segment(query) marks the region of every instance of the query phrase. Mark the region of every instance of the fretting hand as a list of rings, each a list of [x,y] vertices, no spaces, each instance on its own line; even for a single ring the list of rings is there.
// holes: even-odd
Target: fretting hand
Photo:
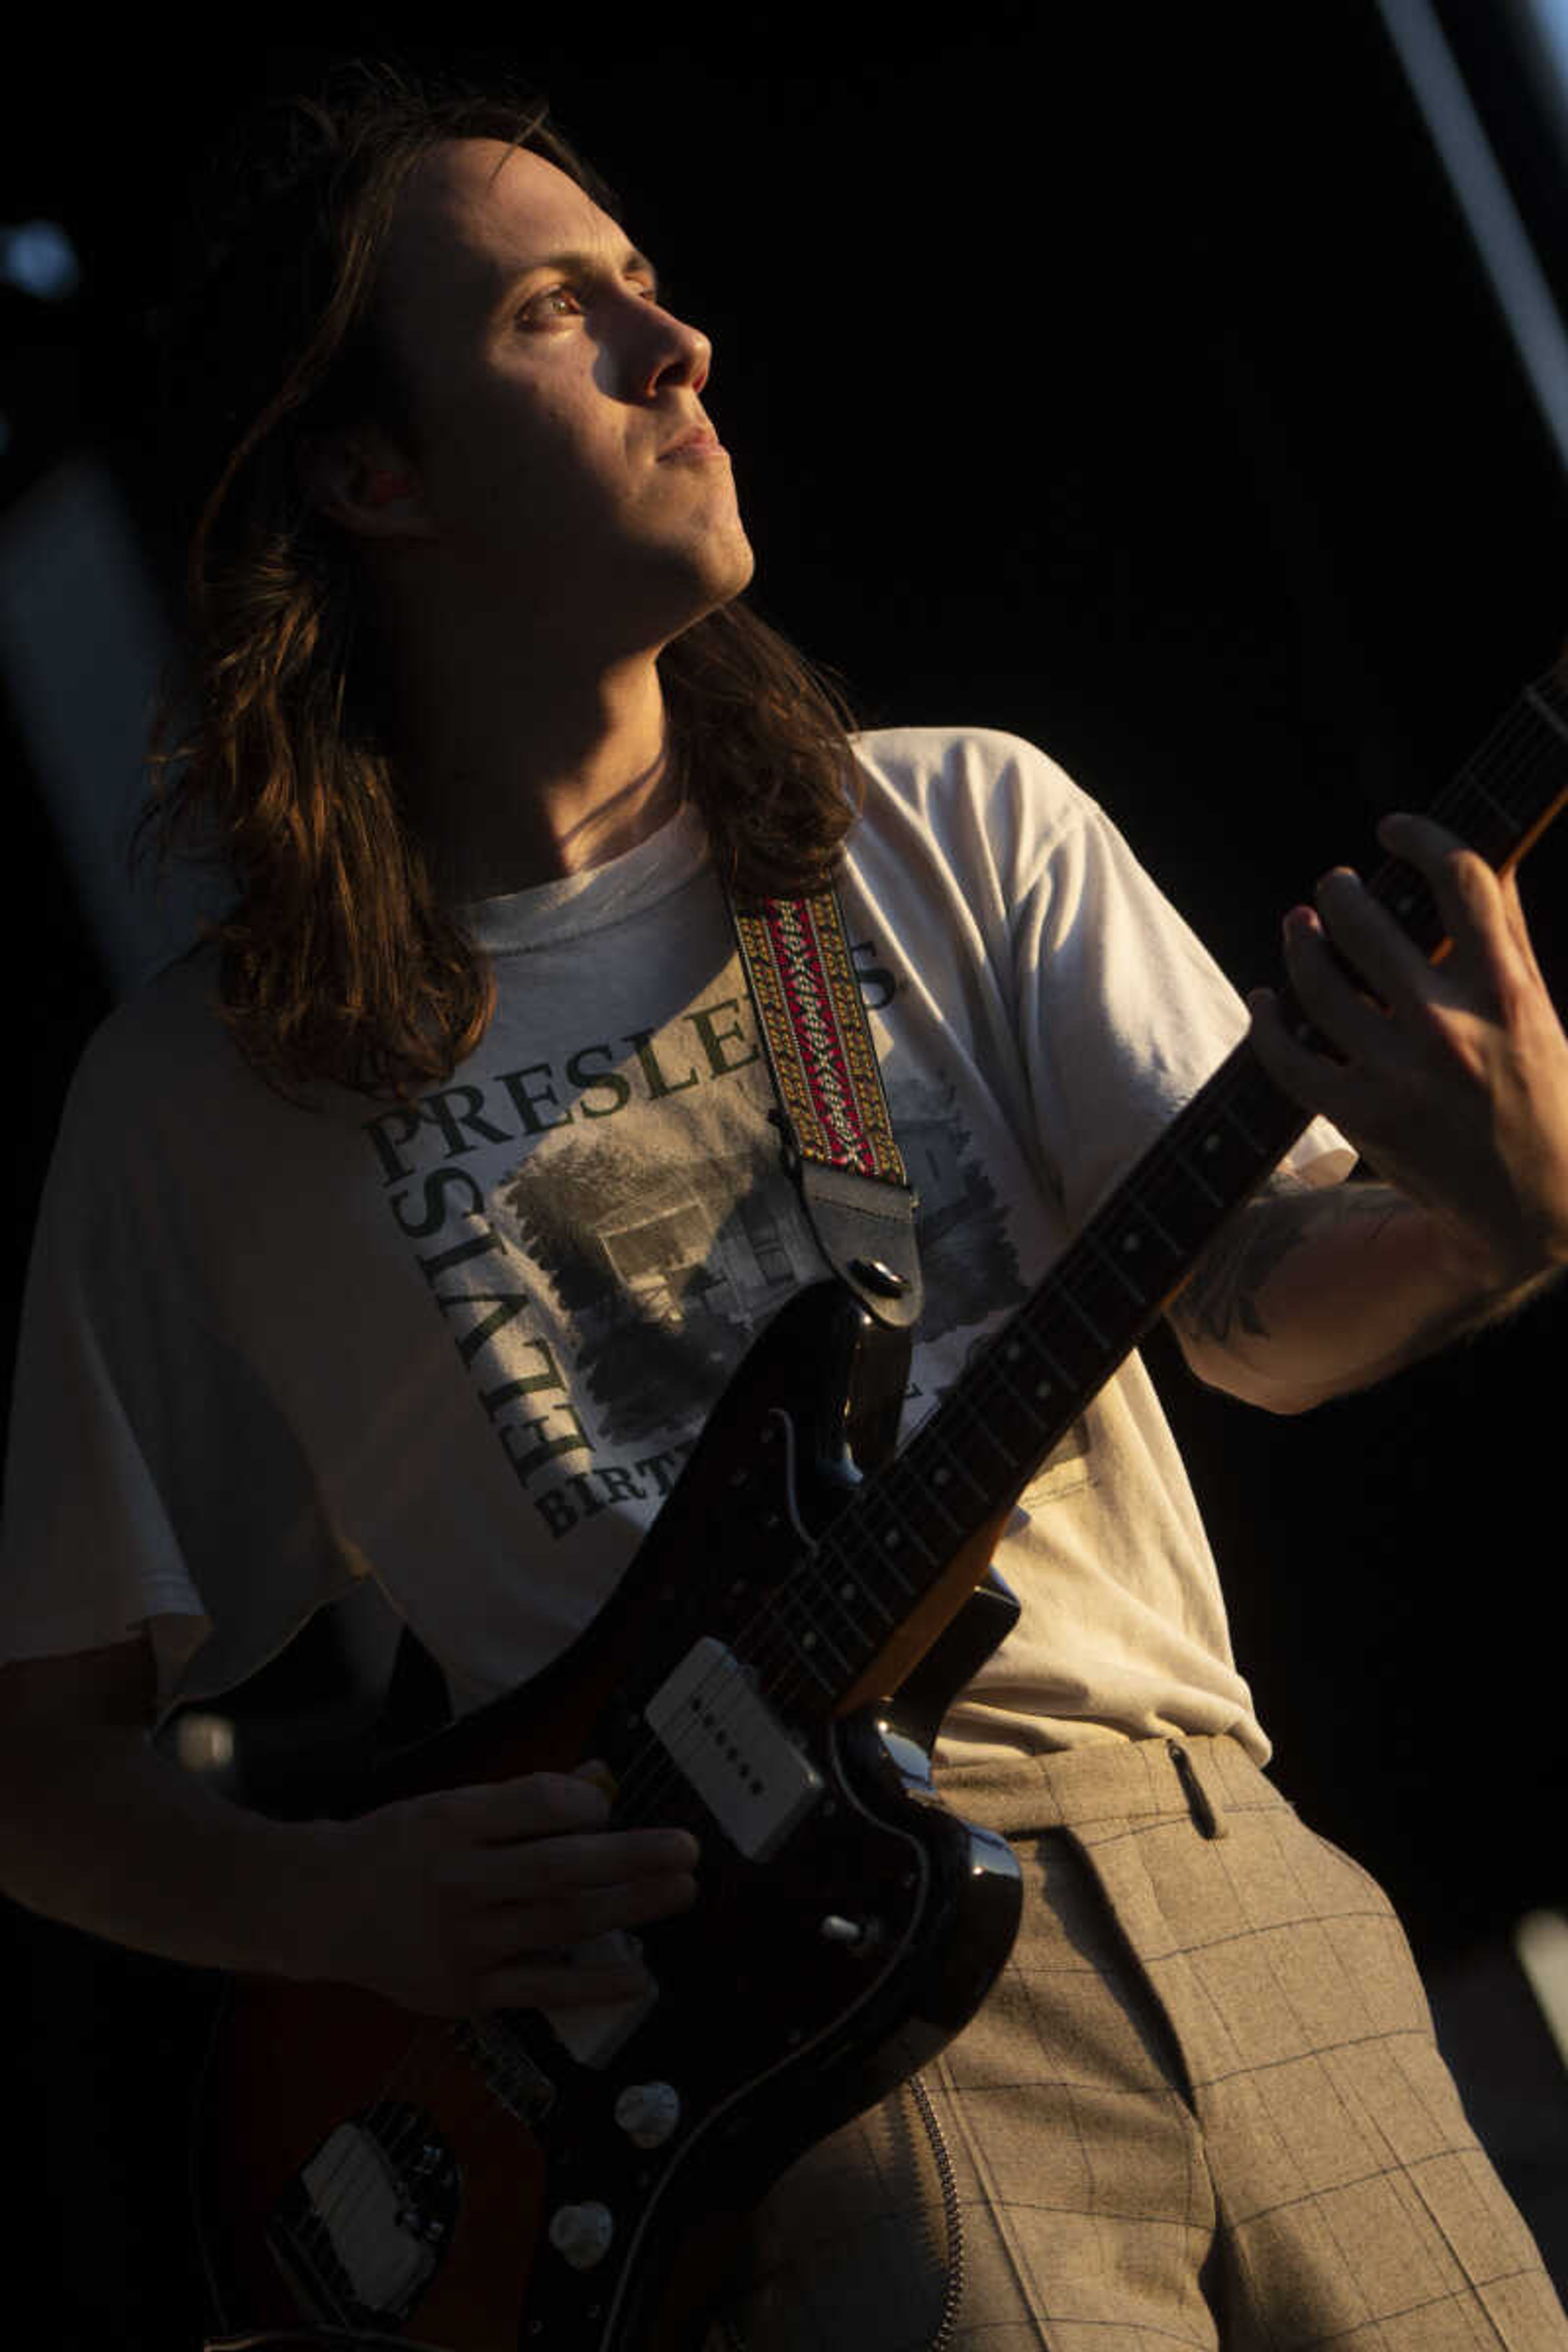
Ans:
[[[1511,1292],[1568,1261],[1568,1038],[1542,978],[1512,875],[1500,877],[1447,830],[1426,817],[1393,815],[1378,829],[1383,846],[1418,870],[1428,883],[1453,945],[1440,964],[1431,964],[1349,868],[1334,868],[1317,887],[1315,908],[1297,907],[1285,919],[1285,962],[1300,1009],[1335,1054],[1313,1049],[1289,1033],[1273,991],[1254,992],[1252,1044],[1271,1077],[1304,1107],[1331,1118],[1382,1175],[1427,1211],[1478,1292]],[[1331,943],[1365,983],[1359,989],[1331,953]]]

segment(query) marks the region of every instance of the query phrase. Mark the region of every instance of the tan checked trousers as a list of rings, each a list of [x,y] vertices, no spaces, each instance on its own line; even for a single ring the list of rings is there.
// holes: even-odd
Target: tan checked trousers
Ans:
[[[1402,1930],[1376,1883],[1310,1831],[1234,1740],[1117,1743],[941,1776],[952,1809],[1009,1836],[1025,1867],[1025,1917],[1009,1965],[977,2018],[921,2077],[926,2104],[909,2086],[808,2154],[775,2187],[754,2217],[733,2294],[706,2352],[923,2352],[936,2341],[966,2352],[1167,2352],[1180,2345],[1234,2352],[1568,2351],[1568,2324],[1527,2231],[1477,2143],[1435,2043],[1428,2008]]]

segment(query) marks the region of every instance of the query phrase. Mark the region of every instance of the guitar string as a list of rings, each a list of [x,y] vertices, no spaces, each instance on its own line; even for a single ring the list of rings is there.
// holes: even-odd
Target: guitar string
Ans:
[[[855,1579],[830,1594],[822,1569],[825,1558],[838,1573],[846,1535],[863,1543],[884,1570],[889,1564],[863,1522],[869,1508],[886,1509],[892,1488],[913,1486],[918,1499],[931,1482],[913,1475],[909,1453],[923,1436],[931,1450],[930,1428],[942,1410],[939,1406],[900,1454],[875,1479],[873,1497],[856,1496],[817,1540],[808,1539],[784,1586],[763,1598],[735,1638],[737,1653],[752,1666],[775,1704],[784,1709],[805,1692],[809,1681],[825,1681],[815,1660],[803,1657],[803,1642],[814,1648],[821,1630],[820,1601],[826,1599],[863,1641],[865,1635],[848,1606],[850,1596],[869,1600],[888,1617],[864,1579]],[[612,1817],[626,1823],[645,1822],[668,1807],[666,1801],[673,1787],[694,1784],[681,1759],[691,1760],[710,1746],[705,1733],[694,1732],[682,1743],[679,1729],[674,1741],[654,1735],[640,1741],[641,1761],[636,1757],[618,1780]],[[1526,734],[1531,740],[1509,748],[1508,758],[1521,751],[1510,777],[1494,773],[1489,782],[1504,793],[1542,761],[1542,721],[1563,732],[1549,710],[1535,716],[1526,701],[1511,710],[1497,734],[1432,803],[1428,813],[1439,822],[1457,814],[1467,802],[1478,799],[1513,825],[1517,835],[1527,829],[1473,772],[1508,732]],[[964,1406],[975,1426],[1002,1455],[1011,1475],[1027,1476],[1027,1466],[996,1437],[976,1390],[988,1377],[1033,1419],[1033,1410],[994,1359],[1026,1344],[1040,1353],[1055,1376],[1069,1379],[1029,1324],[1030,1309],[1054,1285],[1049,1275],[1031,1300],[993,1339],[964,1386],[971,1391]],[[1150,1154],[1145,1177],[1179,1171],[1190,1187],[1191,1178],[1182,1148],[1166,1136]],[[694,1685],[693,1699],[713,1701],[733,1682],[732,1656],[724,1656]],[[415,2042],[367,2115],[392,2114],[403,2103],[390,2097],[391,2087],[419,2045]],[[389,2160],[405,2152],[424,2128],[417,2116],[402,2134],[384,2142]],[[1369,887],[1381,897],[1399,862],[1390,858],[1374,875]],[[1238,1093],[1258,1082],[1258,1068],[1239,1067],[1228,1091]],[[962,1456],[940,1432],[933,1441],[964,1476]],[[803,1617],[807,1630],[804,1637],[779,1618],[780,1604]],[[889,1514],[902,1541],[904,1509],[896,1500]],[[337,2170],[339,2179],[353,2170],[352,2153],[346,2152]],[[854,1664],[827,1635],[841,1667]],[[760,1627],[763,1637],[760,1643],[746,1638]],[[323,2238],[331,2235],[324,2217],[319,2226]],[[785,1673],[768,1675],[768,1667],[782,1664]],[[446,2033],[455,2037],[462,2029],[452,2023]],[[916,1545],[933,1558],[917,1535]],[[1230,1107],[1215,1105],[1220,1117]],[[811,1588],[819,1595],[814,1608]],[[360,2201],[375,2192],[366,2189]]]

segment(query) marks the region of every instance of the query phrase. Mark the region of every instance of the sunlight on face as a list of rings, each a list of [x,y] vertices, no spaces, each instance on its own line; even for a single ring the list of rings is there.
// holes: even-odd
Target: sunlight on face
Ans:
[[[671,444],[709,425],[700,400],[712,362],[710,339],[658,305],[654,268],[579,184],[542,156],[490,140],[446,141],[412,173],[389,234],[377,299],[385,334],[412,404],[426,514],[449,561],[493,593],[537,592],[541,578],[578,625],[606,619],[606,600],[624,624],[673,633],[745,586],[755,563],[740,519],[731,463],[721,449],[671,454]]]

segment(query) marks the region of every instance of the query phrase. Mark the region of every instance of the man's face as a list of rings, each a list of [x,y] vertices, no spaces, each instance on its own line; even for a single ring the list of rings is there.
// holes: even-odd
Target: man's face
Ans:
[[[612,655],[659,646],[745,587],[755,565],[739,515],[729,458],[667,456],[672,442],[708,422],[698,402],[712,356],[708,338],[657,306],[654,276],[616,225],[573,180],[542,156],[486,138],[445,142],[415,167],[391,227],[378,293],[384,325],[408,394],[419,446],[411,452],[427,533],[468,584]]]

